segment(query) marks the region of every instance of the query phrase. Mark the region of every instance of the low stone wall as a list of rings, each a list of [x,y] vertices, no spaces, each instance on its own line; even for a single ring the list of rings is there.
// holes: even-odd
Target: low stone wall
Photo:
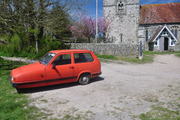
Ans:
[[[126,56],[133,56],[137,55],[138,46],[137,45],[121,44],[104,43],[103,43],[72,43],[71,45],[71,49],[84,49],[91,50],[97,54],[106,55],[111,55]]]
[[[175,51],[180,51],[180,42],[178,42],[177,44],[176,42]]]

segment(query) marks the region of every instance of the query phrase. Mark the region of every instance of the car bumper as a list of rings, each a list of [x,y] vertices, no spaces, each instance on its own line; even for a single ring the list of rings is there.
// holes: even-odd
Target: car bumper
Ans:
[[[17,84],[12,81],[12,76],[9,76],[9,81],[11,85],[15,88],[17,87]]]
[[[92,77],[96,77],[102,74],[102,72],[94,74],[92,74]]]

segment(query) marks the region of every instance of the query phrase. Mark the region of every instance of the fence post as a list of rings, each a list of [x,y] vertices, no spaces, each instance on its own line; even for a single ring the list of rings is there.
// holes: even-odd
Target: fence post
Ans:
[[[141,40],[139,43],[139,51],[138,49],[139,55],[138,57],[141,61],[143,58],[143,45]]]

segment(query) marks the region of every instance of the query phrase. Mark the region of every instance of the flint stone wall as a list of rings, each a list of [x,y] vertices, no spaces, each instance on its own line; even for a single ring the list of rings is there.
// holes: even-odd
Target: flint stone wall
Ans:
[[[139,24],[139,0],[103,0],[103,11],[105,19],[109,22],[108,29],[106,34],[106,38],[108,41],[112,41],[112,43],[120,44],[123,43],[127,44],[128,43],[137,44],[138,42],[138,38],[137,36]],[[125,6],[123,9],[124,12],[125,10],[124,14],[121,14],[121,8],[119,11],[117,7],[119,2],[123,2],[124,1],[126,3],[122,6]]]
[[[71,45],[71,49],[85,49],[90,50],[96,53],[97,54],[106,55],[110,55],[125,56],[136,56],[138,52],[138,48],[137,50],[138,46],[135,44],[120,44],[104,43],[72,43]]]

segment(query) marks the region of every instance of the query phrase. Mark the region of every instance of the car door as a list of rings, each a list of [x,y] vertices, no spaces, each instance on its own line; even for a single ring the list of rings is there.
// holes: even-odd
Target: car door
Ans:
[[[46,73],[46,79],[47,81],[55,83],[55,84],[62,83],[74,82],[74,81],[76,78],[76,76],[74,76],[74,67],[72,63],[72,56],[69,52],[68,54],[62,54],[56,57],[54,61],[49,65],[47,66]],[[54,66],[53,68],[53,64],[57,64]]]
[[[80,52],[79,53],[77,52],[75,53],[74,54],[74,63],[76,67],[75,68],[75,74],[76,76],[80,74],[80,73],[87,72],[91,73],[92,75],[95,71],[96,73],[96,66],[93,64],[94,60],[94,59],[90,53]]]

